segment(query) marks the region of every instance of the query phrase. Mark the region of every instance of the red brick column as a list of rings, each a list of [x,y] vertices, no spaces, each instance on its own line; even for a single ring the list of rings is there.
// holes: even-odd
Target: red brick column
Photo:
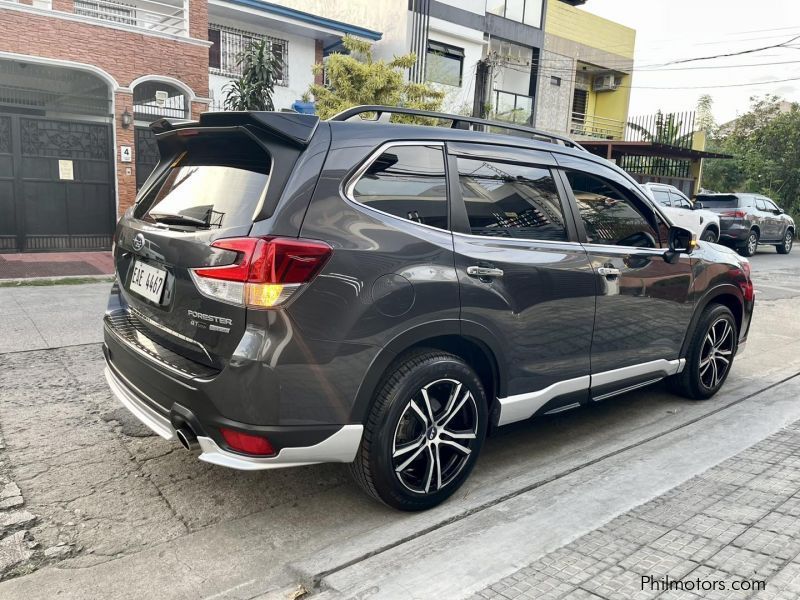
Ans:
[[[315,40],[315,64],[323,64],[323,42],[320,40]],[[324,84],[322,71],[315,74],[314,79],[314,83],[318,85]]]
[[[52,0],[52,10],[56,11],[72,13],[74,12],[74,4],[73,0]]]
[[[206,40],[208,39],[208,4],[207,0],[189,0],[189,33],[191,38]]]
[[[122,125],[122,115],[126,108],[131,115],[133,111],[133,99],[131,93],[115,92],[115,119],[114,124],[116,136],[116,145],[114,149],[116,164],[118,199],[118,215],[120,216],[134,203],[136,194],[135,140],[133,124],[125,129]],[[121,162],[120,157],[120,146],[130,146],[132,151],[131,162]]]
[[[191,102],[191,119],[195,120],[199,119],[200,114],[209,110],[208,104],[201,102]]]

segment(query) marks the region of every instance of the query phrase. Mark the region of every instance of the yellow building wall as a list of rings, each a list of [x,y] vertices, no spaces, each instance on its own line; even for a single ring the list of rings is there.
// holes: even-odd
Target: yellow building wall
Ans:
[[[627,122],[631,90],[631,75],[626,75],[622,77],[622,84],[617,90],[606,92],[592,93],[596,96],[596,100],[593,113],[595,116]]]
[[[631,59],[634,55],[636,31],[620,24],[597,16],[557,0],[550,0],[547,4],[547,8],[545,24],[545,32],[592,47],[597,48]]]

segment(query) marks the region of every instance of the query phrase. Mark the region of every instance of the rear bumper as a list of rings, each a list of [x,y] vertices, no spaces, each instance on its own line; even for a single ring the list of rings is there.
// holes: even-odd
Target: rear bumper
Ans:
[[[248,456],[224,449],[213,438],[196,431],[201,451],[199,459],[209,463],[240,470],[260,470],[298,466],[326,462],[352,462],[358,449],[363,431],[363,425],[342,425],[333,434],[313,445],[296,447],[282,447],[274,457],[256,457]],[[145,425],[164,439],[172,441],[176,439],[173,415],[167,416],[156,408],[156,404],[144,395],[111,366],[107,364],[105,371],[106,380],[113,394],[125,407]],[[186,413],[177,413],[182,419]],[[238,428],[246,430],[246,425]]]
[[[722,225],[722,229],[720,233],[720,237],[719,241],[722,243],[728,243],[737,244],[744,243],[748,238],[750,231],[750,227],[744,224],[740,224],[732,224],[728,226]]]

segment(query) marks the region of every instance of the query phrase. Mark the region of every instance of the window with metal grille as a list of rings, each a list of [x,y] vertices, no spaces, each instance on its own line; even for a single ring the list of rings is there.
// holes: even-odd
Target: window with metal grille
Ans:
[[[209,69],[210,73],[231,77],[239,77],[241,73],[241,68],[237,63],[239,55],[245,50],[250,43],[262,40],[268,40],[271,51],[278,61],[279,68],[275,78],[275,84],[279,86],[288,86],[288,41],[270,36],[217,25],[209,25],[208,38],[212,45],[209,49]]]

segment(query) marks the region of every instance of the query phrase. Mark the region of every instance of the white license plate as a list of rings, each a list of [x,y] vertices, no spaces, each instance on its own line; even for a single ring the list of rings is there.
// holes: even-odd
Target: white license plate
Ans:
[[[166,271],[135,260],[133,268],[133,272],[129,288],[133,292],[155,303],[160,303],[166,277]]]

